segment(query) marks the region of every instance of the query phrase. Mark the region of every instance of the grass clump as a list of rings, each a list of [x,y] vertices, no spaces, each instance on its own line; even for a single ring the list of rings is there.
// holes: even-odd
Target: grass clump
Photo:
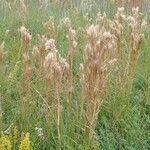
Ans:
[[[147,41],[145,34],[147,26],[147,19],[140,11],[138,7],[134,8],[129,12],[126,12],[126,8],[122,7],[117,9],[115,15],[110,17],[104,13],[92,14],[90,13],[85,15],[75,10],[70,9],[69,16],[59,20],[56,12],[51,16],[55,17],[44,16],[41,22],[32,16],[29,8],[34,5],[25,6],[25,2],[14,1],[10,3],[10,9],[16,17],[15,10],[19,6],[22,8],[20,21],[14,24],[13,20],[8,20],[8,25],[11,21],[11,29],[6,31],[0,38],[3,41],[0,47],[0,69],[1,73],[0,80],[0,131],[1,129],[0,144],[5,150],[4,143],[7,144],[7,149],[18,149],[22,150],[37,149],[99,149],[149,149],[148,141],[149,137],[148,131],[149,117],[149,71],[145,71],[146,80],[139,76],[142,74],[139,62],[146,57],[140,54],[148,53],[146,45]],[[35,4],[38,9],[42,9],[46,13],[50,3],[46,1],[40,8],[38,6],[41,2]],[[53,2],[55,7],[59,8],[59,2]],[[41,19],[39,14],[36,14],[38,19]],[[146,67],[142,70],[148,70],[148,66]],[[34,27],[33,22],[37,22]],[[150,57],[146,56],[147,60]]]

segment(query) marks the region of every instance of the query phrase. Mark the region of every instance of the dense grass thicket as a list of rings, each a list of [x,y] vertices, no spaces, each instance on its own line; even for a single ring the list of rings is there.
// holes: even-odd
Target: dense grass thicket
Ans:
[[[0,150],[142,150],[150,150],[150,57],[150,46],[149,9],[149,0],[56,0],[0,0]]]

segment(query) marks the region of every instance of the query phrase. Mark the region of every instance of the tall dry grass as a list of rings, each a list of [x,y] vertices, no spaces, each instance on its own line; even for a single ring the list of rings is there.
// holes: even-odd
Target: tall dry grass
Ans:
[[[98,13],[95,25],[89,23],[83,28],[85,44],[83,52],[83,61],[80,65],[80,89],[81,94],[80,103],[80,114],[83,124],[86,142],[91,143],[94,138],[96,124],[105,96],[107,96],[108,84],[109,77],[116,74],[115,79],[117,82],[118,89],[122,89],[127,88],[131,93],[134,76],[136,72],[140,51],[140,46],[144,37],[144,32],[147,24],[146,19],[140,13],[138,8],[133,8],[130,15],[125,14],[124,8],[119,8],[113,20],[109,20],[105,14]],[[45,30],[48,31],[46,35],[41,37],[37,45],[33,49],[31,59],[29,56],[29,45],[31,38],[29,31],[24,27],[20,27],[21,37],[23,69],[22,74],[22,93],[24,97],[27,95],[30,88],[30,80],[31,73],[30,62],[32,62],[35,69],[36,76],[39,76],[45,86],[45,91],[40,92],[37,88],[36,91],[43,100],[45,117],[47,124],[51,124],[51,131],[56,125],[57,129],[57,135],[60,143],[61,142],[62,126],[62,117],[61,106],[66,108],[67,113],[73,110],[73,100],[74,86],[73,77],[74,79],[73,70],[73,62],[76,51],[77,44],[76,39],[76,31],[72,27],[70,20],[66,17],[63,22],[65,26],[67,35],[68,45],[68,49],[66,58],[62,58],[57,49],[55,44],[55,40],[51,37],[57,38],[54,25],[51,19],[44,25]],[[126,42],[124,33],[126,30],[128,33],[128,38]],[[61,97],[65,92],[65,103],[63,102]],[[53,121],[49,120],[53,117]]]
[[[125,8],[120,7],[111,21],[104,12],[104,14],[98,13],[95,22],[87,14],[85,17],[85,26],[75,30],[69,18],[64,18],[60,24],[55,24],[52,16],[43,25],[43,31],[44,35],[39,35],[37,42],[30,53],[32,39],[30,33],[30,31],[23,26],[19,29],[20,35],[20,44],[19,61],[15,64],[14,71],[18,66],[20,60],[21,62],[21,77],[16,81],[19,88],[18,92],[22,100],[21,111],[22,120],[27,121],[26,124],[29,124],[28,109],[32,104],[36,104],[40,107],[39,111],[43,113],[44,118],[41,118],[49,132],[49,137],[55,139],[60,147],[63,145],[62,140],[65,127],[69,121],[71,125],[71,119],[75,118],[80,121],[80,128],[77,128],[77,125],[72,125],[73,132],[82,134],[86,146],[91,148],[92,143],[96,138],[96,126],[99,114],[106,100],[112,93],[111,85],[120,94],[127,96],[132,93],[132,88],[138,65],[140,53],[140,47],[144,39],[144,32],[147,26],[146,17],[142,14],[140,12],[138,7],[132,9],[131,13],[127,14],[125,12]],[[58,40],[62,30],[62,28],[65,34],[63,39],[66,43],[66,56],[61,54]],[[5,61],[4,45],[0,45],[0,65],[4,65]],[[81,53],[80,55],[81,59],[78,59],[79,47],[80,41],[76,41],[79,33],[82,37],[83,43]],[[119,110],[118,114],[122,114],[123,109],[129,110],[130,101],[123,102],[124,107]],[[78,65],[77,72],[74,71],[74,61],[79,60]],[[16,1],[10,3],[11,10],[16,5]],[[24,8],[23,12],[24,20],[26,20],[27,13]],[[129,5],[129,4],[121,2],[117,5]],[[132,4],[141,5],[138,0]],[[40,1],[42,4],[47,6],[47,0],[44,4]],[[76,91],[79,96],[75,97]],[[59,3],[58,0],[52,3]],[[36,103],[33,98],[35,95]],[[149,87],[148,89],[148,96],[149,94]],[[29,128],[30,124],[26,126]]]

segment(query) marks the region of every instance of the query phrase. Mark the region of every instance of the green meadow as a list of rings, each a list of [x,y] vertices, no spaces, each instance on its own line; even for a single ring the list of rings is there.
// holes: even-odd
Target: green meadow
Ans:
[[[150,150],[150,56],[150,34],[148,2],[134,3],[124,3],[108,0],[37,0],[0,0],[0,150],[143,150]]]

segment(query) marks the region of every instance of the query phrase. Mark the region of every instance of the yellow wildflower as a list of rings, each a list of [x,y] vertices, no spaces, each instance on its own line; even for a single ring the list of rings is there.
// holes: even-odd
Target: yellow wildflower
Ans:
[[[21,142],[20,147],[19,145],[19,150],[30,150],[30,142],[31,144],[29,137],[29,133],[26,133],[26,134],[22,141]]]
[[[13,131],[13,139],[14,143],[16,143],[18,139],[19,133],[19,132],[16,126],[14,126]]]
[[[9,136],[5,136],[3,133],[0,139],[0,150],[11,150],[11,143],[9,138],[7,137]]]

